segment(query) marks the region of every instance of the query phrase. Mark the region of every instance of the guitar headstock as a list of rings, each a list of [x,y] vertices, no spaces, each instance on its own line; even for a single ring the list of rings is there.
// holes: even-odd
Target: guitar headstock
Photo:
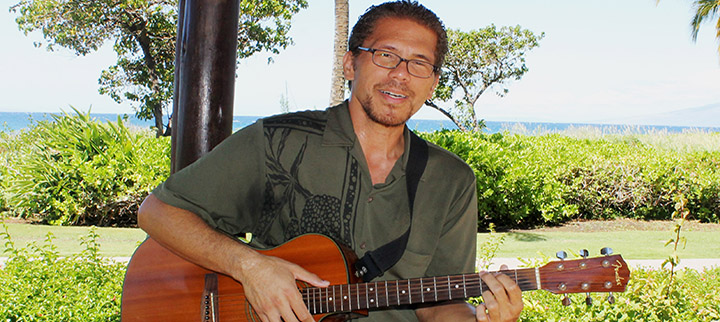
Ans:
[[[628,266],[620,255],[610,255],[601,257],[554,261],[539,268],[539,279],[540,283],[539,288],[546,290],[555,294],[576,293],[603,292],[624,292],[630,276],[630,272]]]

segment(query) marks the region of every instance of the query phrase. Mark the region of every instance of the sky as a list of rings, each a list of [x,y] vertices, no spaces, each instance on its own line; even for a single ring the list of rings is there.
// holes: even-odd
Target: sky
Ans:
[[[484,93],[476,106],[479,117],[491,121],[523,121],[573,123],[601,123],[720,104],[720,60],[713,22],[704,24],[696,42],[691,40],[689,23],[693,13],[690,0],[616,0],[597,1],[577,0],[473,0],[423,0],[423,4],[435,12],[448,28],[466,30],[480,29],[494,23],[497,27],[519,25],[537,34],[546,33],[538,47],[526,53],[528,72],[520,80],[509,83],[509,93],[502,98],[491,92]],[[33,42],[42,40],[39,33],[23,35],[14,22],[15,14],[0,9],[0,35],[3,45],[0,56],[0,112],[48,112],[71,111],[70,106],[95,113],[134,113],[129,104],[117,104],[108,97],[99,94],[97,81],[102,70],[112,65],[116,59],[109,45],[90,55],[78,57],[68,50],[50,52],[33,46]],[[237,72],[234,114],[256,116],[273,115],[281,112],[280,98],[287,96],[290,111],[325,108],[329,103],[334,20],[333,0],[308,0],[310,6],[294,16],[291,34],[295,44],[277,55],[259,54],[241,61]],[[350,0],[350,21],[352,25],[367,7],[383,1]],[[445,119],[440,113],[424,106],[415,117],[419,119]],[[268,65],[269,56],[275,61]]]

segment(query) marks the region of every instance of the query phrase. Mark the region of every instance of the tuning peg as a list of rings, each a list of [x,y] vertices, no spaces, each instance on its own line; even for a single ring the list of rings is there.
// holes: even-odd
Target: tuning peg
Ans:
[[[571,301],[568,295],[566,293],[564,297],[562,300],[562,305],[565,306],[569,306],[571,303]]]
[[[587,295],[585,301],[586,305],[588,306],[592,306],[592,299],[590,295],[590,293],[586,293]]]
[[[560,259],[561,260],[565,260],[563,259],[567,258],[567,253],[564,251],[559,251],[556,253],[556,257]]]
[[[582,258],[587,258],[589,255],[589,253],[587,249],[583,249],[579,251],[580,256],[584,257]]]
[[[605,247],[601,249],[600,252],[603,255],[608,256],[613,254],[613,252],[612,248],[606,247]]]
[[[615,298],[612,292],[610,292],[608,297],[607,298],[608,303],[613,304],[615,303]]]

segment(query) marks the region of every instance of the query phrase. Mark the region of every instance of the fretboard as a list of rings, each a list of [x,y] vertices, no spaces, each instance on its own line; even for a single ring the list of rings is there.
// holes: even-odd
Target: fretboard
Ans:
[[[465,274],[391,281],[381,281],[365,283],[338,285],[332,285],[326,288],[306,288],[301,291],[304,300],[311,314],[318,314],[348,311],[435,302],[467,298],[480,296],[487,288],[477,272],[472,274]],[[498,271],[513,278],[523,291],[530,290],[535,290],[540,288],[537,269],[531,268]]]

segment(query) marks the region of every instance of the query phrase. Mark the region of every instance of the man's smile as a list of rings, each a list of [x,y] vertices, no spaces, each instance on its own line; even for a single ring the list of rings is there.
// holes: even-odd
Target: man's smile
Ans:
[[[389,91],[383,90],[380,91],[380,92],[386,95],[390,96],[394,98],[407,98],[408,96],[401,94]]]

